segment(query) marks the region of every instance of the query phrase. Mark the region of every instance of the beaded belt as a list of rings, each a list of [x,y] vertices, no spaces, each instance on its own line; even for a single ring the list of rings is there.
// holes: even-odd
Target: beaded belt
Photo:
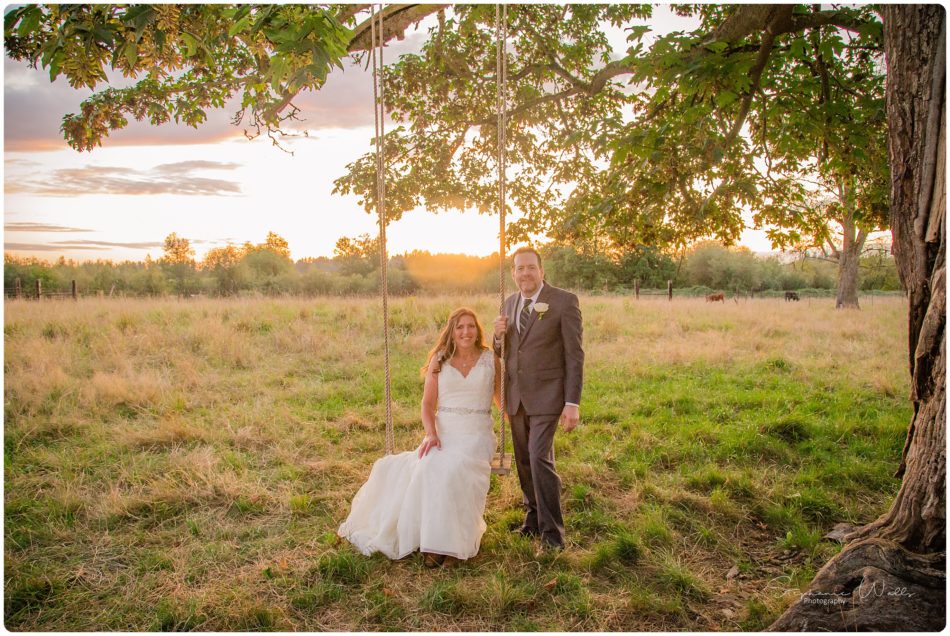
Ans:
[[[448,407],[438,406],[438,413],[472,414],[480,414],[487,415],[491,413],[490,409],[476,409],[461,407]]]

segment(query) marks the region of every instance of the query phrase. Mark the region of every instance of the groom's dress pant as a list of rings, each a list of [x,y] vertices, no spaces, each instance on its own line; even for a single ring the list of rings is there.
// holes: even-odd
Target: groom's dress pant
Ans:
[[[518,412],[510,419],[517,470],[526,509],[524,527],[529,530],[538,530],[542,542],[552,545],[564,547],[564,529],[560,501],[561,481],[555,470],[553,442],[560,415],[526,415],[523,405],[519,404]]]

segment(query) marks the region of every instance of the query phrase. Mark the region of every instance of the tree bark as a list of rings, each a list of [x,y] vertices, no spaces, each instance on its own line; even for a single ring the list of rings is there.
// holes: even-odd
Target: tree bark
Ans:
[[[858,288],[858,278],[860,257],[866,238],[866,233],[858,230],[851,210],[847,210],[842,220],[843,236],[842,248],[838,253],[838,277],[836,293],[836,309],[848,308],[859,309]],[[843,204],[848,207],[849,203],[843,195]]]
[[[399,40],[404,39],[405,31],[411,26],[416,24],[429,15],[449,7],[449,4],[397,4],[387,6],[382,10],[384,23],[384,29],[383,40],[387,42],[394,37]],[[353,34],[347,48],[349,53],[369,50],[373,46],[371,35],[371,20],[368,18],[353,28]],[[345,16],[350,14],[347,12],[340,15]]]
[[[887,66],[887,105],[891,175],[891,227],[898,270],[909,298],[909,350],[914,412],[898,473],[903,476],[903,483],[888,513],[847,537],[848,546],[820,570],[807,592],[768,629],[775,631],[808,630],[942,630],[946,621],[946,535],[945,502],[946,462],[946,390],[945,155],[945,63],[946,13],[940,5],[889,5],[882,6]]]

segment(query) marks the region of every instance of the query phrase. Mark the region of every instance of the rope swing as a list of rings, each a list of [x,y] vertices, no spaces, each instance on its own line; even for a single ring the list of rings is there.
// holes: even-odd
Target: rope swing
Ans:
[[[505,270],[506,248],[506,122],[507,100],[507,60],[506,53],[507,31],[507,5],[496,4],[495,30],[496,40],[496,54],[497,140],[499,234],[499,314],[503,314],[506,291],[506,274]],[[504,476],[510,472],[511,459],[506,450],[507,437],[506,432],[506,337],[501,340],[500,433],[498,449],[492,461],[492,473]]]
[[[394,440],[392,410],[389,331],[388,286],[388,259],[386,241],[385,186],[384,97],[383,75],[384,69],[383,50],[384,40],[383,4],[376,13],[375,5],[371,5],[371,60],[373,68],[374,114],[376,150],[376,205],[379,219],[380,271],[382,304],[383,308],[383,326],[386,412],[385,416],[386,448],[386,455],[394,454]],[[376,53],[377,45],[379,49],[378,57]]]
[[[388,258],[386,240],[385,182],[384,71],[383,49],[385,40],[384,34],[383,5],[380,3],[378,13],[375,5],[371,5],[371,61],[373,69],[374,114],[376,158],[376,204],[379,226],[380,284],[382,298],[386,413],[385,418],[385,448],[387,456],[394,453],[394,442],[391,387],[388,291]],[[507,7],[498,3],[495,16],[496,54],[497,143],[499,233],[499,313],[503,312],[506,289],[505,261],[506,255],[506,160],[507,61],[506,54],[507,28]],[[506,396],[505,359],[506,343],[502,340],[500,437],[497,450],[491,462],[492,474],[505,475],[510,472],[511,457],[506,450]]]

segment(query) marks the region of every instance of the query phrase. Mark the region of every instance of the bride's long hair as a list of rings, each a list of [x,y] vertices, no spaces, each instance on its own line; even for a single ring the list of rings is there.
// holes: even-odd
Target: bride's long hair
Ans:
[[[477,333],[474,347],[479,350],[484,350],[488,348],[484,340],[484,330],[474,311],[466,307],[460,307],[451,313],[445,326],[440,333],[436,344],[428,354],[426,363],[421,369],[421,377],[425,377],[430,365],[434,373],[440,373],[442,364],[452,358],[455,353],[456,348],[453,336],[454,330],[459,320],[465,316],[471,316],[475,323]]]

